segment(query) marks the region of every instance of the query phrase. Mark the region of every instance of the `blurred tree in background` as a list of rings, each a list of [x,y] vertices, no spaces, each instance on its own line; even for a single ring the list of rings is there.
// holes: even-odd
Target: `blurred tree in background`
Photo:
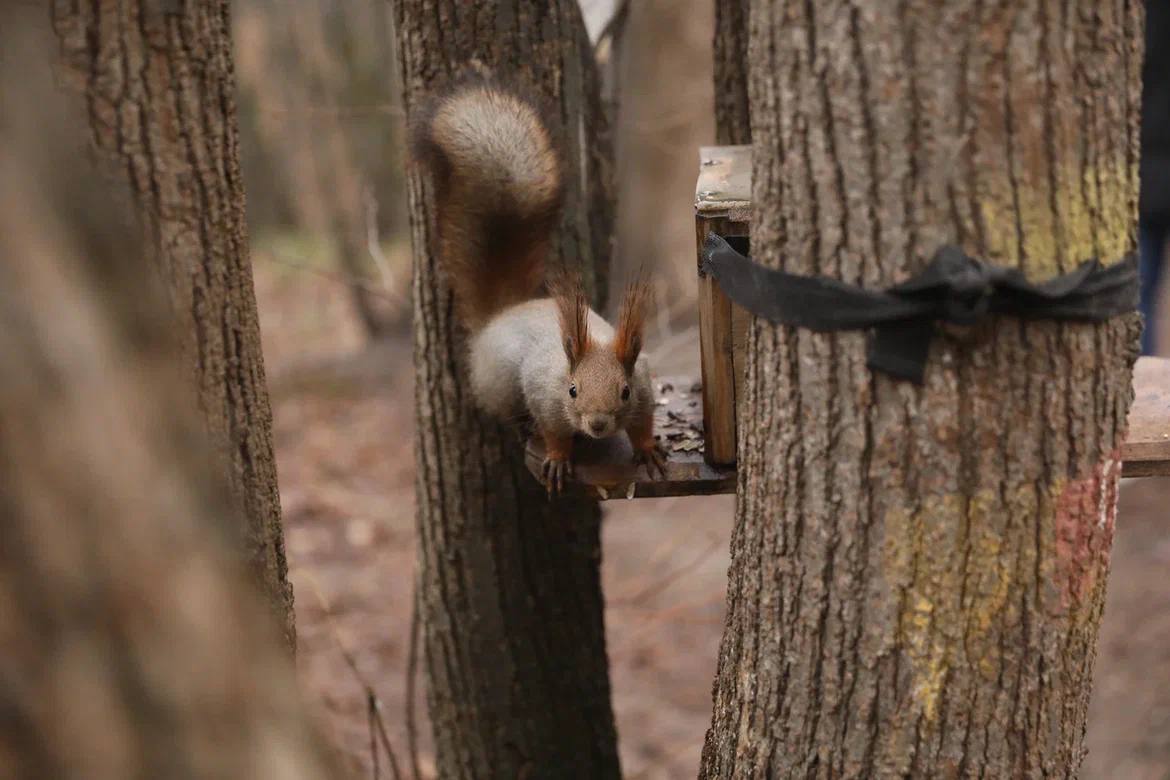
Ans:
[[[280,646],[286,624],[272,620],[239,541],[243,509],[206,434],[207,421],[197,413],[190,372],[166,297],[174,281],[144,270],[158,251],[132,216],[144,178],[128,183],[122,161],[104,154],[96,167],[88,140],[89,121],[112,116],[78,98],[69,102],[51,77],[56,47],[46,10],[31,4],[0,4],[0,373],[0,678],[0,776],[14,780],[68,779],[117,780],[134,777],[244,777],[262,780],[321,780],[340,776],[302,708],[290,655]],[[197,223],[216,214],[201,202],[183,216]],[[158,99],[180,101],[200,94],[165,90]],[[121,119],[135,116],[123,103]],[[123,136],[126,146],[144,138]]]
[[[121,0],[94,5],[53,4],[52,19],[60,44],[61,75],[84,96],[93,146],[128,182],[156,269],[169,297],[184,358],[196,390],[196,399],[240,509],[241,534],[255,577],[267,595],[291,651],[295,649],[293,594],[288,580],[271,429],[271,415],[262,354],[239,167],[230,22],[227,0],[177,5],[149,0]]]
[[[405,331],[409,322],[408,269],[405,253],[396,254],[392,241],[406,237],[403,120],[389,3],[384,0],[357,0],[353,2],[250,0],[237,3],[235,31],[241,102],[241,132],[251,224],[267,239],[281,232],[299,237],[303,252],[292,252],[297,243],[283,242],[281,261],[313,267],[312,248],[321,242],[328,250],[329,262],[349,286],[356,311],[371,339]]]

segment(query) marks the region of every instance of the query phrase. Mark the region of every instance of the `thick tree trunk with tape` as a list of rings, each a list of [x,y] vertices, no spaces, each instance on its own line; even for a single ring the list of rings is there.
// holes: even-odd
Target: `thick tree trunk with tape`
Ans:
[[[239,161],[228,0],[179,3],[160,0],[118,0],[94,4],[52,3],[52,18],[60,44],[63,75],[83,92],[95,147],[129,183],[159,272],[169,294],[185,361],[193,378],[197,400],[241,511],[243,544],[257,580],[265,592],[291,651],[295,646],[293,595],[287,574],[268,397],[249,255]]]
[[[455,320],[451,298],[435,261],[431,191],[416,172],[410,176],[410,210],[414,249],[414,312],[417,432],[418,567],[429,703],[440,776],[447,778],[511,777],[617,777],[619,770],[605,647],[600,577],[600,511],[596,502],[563,499],[551,504],[524,465],[522,440],[510,429],[489,420],[474,409],[464,367],[464,335]],[[553,263],[593,272],[597,290],[604,291],[612,218],[608,139],[601,111],[596,68],[575,1],[470,4],[456,0],[393,0],[408,110],[472,60],[490,67],[503,78],[528,82],[554,106],[555,132],[567,153],[567,202]]]
[[[702,777],[1075,776],[1082,757],[1086,710],[1114,527],[1119,461],[1139,325],[1128,315],[1100,325],[1000,320],[935,338],[922,388],[867,371],[864,334],[816,334],[756,321],[739,429],[739,499],[733,541],[726,625]],[[759,0],[752,5],[750,87],[754,149],[753,256],[767,265],[798,273],[820,273],[869,287],[885,287],[919,271],[940,245],[953,242],[975,257],[1021,269],[1034,281],[1066,271],[1091,255],[1113,263],[1135,249],[1141,4],[1130,0],[1001,3],[921,0],[871,4]]]

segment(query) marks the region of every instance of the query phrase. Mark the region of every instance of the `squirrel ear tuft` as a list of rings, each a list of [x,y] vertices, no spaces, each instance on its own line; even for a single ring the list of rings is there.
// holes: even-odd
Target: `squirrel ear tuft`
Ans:
[[[643,331],[650,301],[651,288],[643,272],[639,272],[636,278],[627,287],[620,311],[613,345],[616,356],[628,373],[632,373],[641,350],[643,341]]]
[[[559,322],[565,353],[571,368],[575,368],[589,348],[588,318],[589,310],[588,302],[580,279],[564,274],[549,281],[550,292],[557,308]]]
[[[619,349],[620,342],[615,342],[615,349],[618,358],[625,370],[627,374],[632,374],[633,372],[642,347],[642,343],[641,336],[639,335],[626,340],[623,348]]]
[[[565,353],[570,365],[570,369],[575,368],[580,359],[580,355],[574,338],[570,336],[564,338],[563,345]]]

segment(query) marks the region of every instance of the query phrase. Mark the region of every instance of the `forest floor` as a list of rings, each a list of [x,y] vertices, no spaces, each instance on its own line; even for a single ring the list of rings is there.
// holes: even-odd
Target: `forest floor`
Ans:
[[[409,337],[370,347],[365,343],[343,285],[279,265],[256,250],[256,275],[268,374],[273,395],[276,447],[290,569],[296,596],[299,670],[309,701],[328,736],[349,762],[370,772],[367,688],[377,696],[398,763],[408,775],[406,701],[414,553],[411,364]],[[603,538],[603,579],[607,597],[606,628],[623,771],[627,778],[694,778],[711,707],[711,688],[722,625],[733,499],[722,497],[607,502]],[[1170,480],[1128,481],[1123,490],[1090,718],[1085,780],[1165,780],[1170,772]],[[421,669],[416,706],[421,775],[434,776]],[[687,369],[688,355],[671,372]]]

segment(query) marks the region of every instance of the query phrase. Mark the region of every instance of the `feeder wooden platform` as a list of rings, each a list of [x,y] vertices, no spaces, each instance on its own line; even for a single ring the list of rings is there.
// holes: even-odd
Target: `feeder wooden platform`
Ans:
[[[1170,359],[1140,357],[1135,365],[1133,381],[1135,396],[1129,415],[1129,430],[1122,448],[1123,476],[1129,477],[1150,476],[1170,476]]]
[[[579,440],[575,450],[575,477],[566,484],[566,492],[585,493],[603,499],[732,493],[736,490],[736,468],[711,466],[704,458],[702,386],[693,378],[668,377],[656,382],[659,398],[656,414],[656,431],[669,455],[666,478],[650,479],[644,467],[632,465],[633,452],[626,436],[620,435],[604,440]],[[1134,370],[1135,399],[1130,412],[1128,437],[1122,447],[1124,477],[1170,476],[1170,359],[1140,358]],[[542,441],[536,438],[529,440],[525,458],[529,469],[539,480],[544,453]]]
[[[645,467],[633,465],[633,449],[624,433],[602,440],[579,438],[574,444],[574,475],[572,490],[583,490],[601,499],[734,493],[736,488],[736,469],[711,467],[703,458],[704,447],[701,386],[693,378],[667,377],[656,381],[658,400],[655,416],[655,431],[668,455],[665,478],[650,479]],[[542,441],[537,437],[529,440],[526,450],[526,461],[529,469],[539,480],[545,452]]]

